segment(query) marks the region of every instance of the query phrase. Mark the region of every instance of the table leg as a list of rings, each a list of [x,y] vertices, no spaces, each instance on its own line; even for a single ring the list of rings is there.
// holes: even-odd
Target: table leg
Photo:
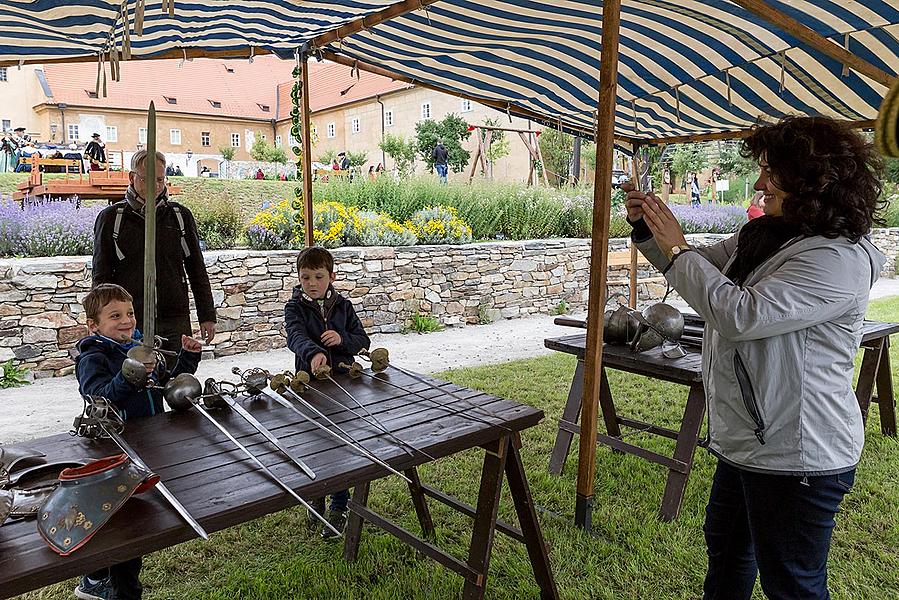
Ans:
[[[601,372],[600,385],[600,393],[599,400],[608,436],[620,438],[621,434],[618,419],[607,375],[607,371],[604,367]]]
[[[684,472],[670,469],[660,509],[660,518],[665,521],[670,521],[676,518],[679,513],[692,466],[697,441],[705,413],[705,396],[704,387],[699,383],[695,383],[690,386],[690,390],[680,430],[677,439],[673,458],[685,464]]]
[[[344,559],[348,562],[354,562],[357,556],[363,525],[363,520],[361,516],[350,509],[344,536]],[[354,487],[352,498],[354,503],[357,503],[363,506],[367,506],[370,489],[370,481]]]
[[[417,472],[417,469],[413,467],[404,471],[404,474],[412,481],[408,485],[416,513],[425,538],[432,539],[435,537],[435,531],[433,523],[425,497],[422,491],[421,482]]]
[[[882,433],[895,438],[897,434],[897,427],[896,414],[889,349],[890,343],[889,337],[886,336],[882,348],[876,386]]]
[[[486,450],[482,471],[476,514],[469,551],[468,566],[479,574],[476,583],[466,580],[463,589],[462,600],[481,600],[484,596],[494,536],[504,469],[507,457],[509,442],[509,436],[505,436],[485,446]]]
[[[520,454],[520,437],[516,432],[513,443],[509,443],[509,449],[505,467],[509,487],[536,580],[541,591],[541,599],[558,599],[559,596],[549,560],[548,552],[539,523]]]
[[[874,388],[881,360],[881,354],[883,350],[883,337],[879,340],[874,340],[872,347],[865,347],[856,389],[856,397],[861,410],[864,422],[866,423],[871,401],[874,393]]]
[[[584,376],[584,361],[579,359],[572,380],[567,402],[563,411],[562,420],[572,423],[577,423],[579,419],[583,394]],[[561,474],[570,450],[573,434],[560,426],[557,433],[549,464],[549,472],[557,476]]]

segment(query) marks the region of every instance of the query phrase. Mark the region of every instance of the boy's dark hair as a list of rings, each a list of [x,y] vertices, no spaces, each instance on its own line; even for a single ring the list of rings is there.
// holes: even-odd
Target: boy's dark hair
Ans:
[[[334,260],[332,255],[327,249],[317,246],[312,246],[301,251],[297,258],[297,272],[301,269],[327,269],[329,274],[334,273]]]
[[[102,308],[112,301],[133,302],[133,298],[129,292],[119,285],[108,283],[104,283],[96,286],[89,292],[82,302],[87,318],[97,321]]]

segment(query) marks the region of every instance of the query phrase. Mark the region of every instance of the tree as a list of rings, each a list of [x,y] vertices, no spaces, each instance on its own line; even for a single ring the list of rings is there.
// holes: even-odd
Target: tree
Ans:
[[[269,147],[264,138],[257,133],[255,136],[253,143],[250,150],[250,155],[253,160],[258,161],[266,161]]]
[[[538,139],[544,162],[543,167],[556,185],[560,186],[569,180],[570,167],[573,149],[573,136],[552,128],[545,128]]]
[[[708,164],[708,159],[706,149],[706,145],[701,143],[694,143],[690,144],[682,144],[677,146],[672,154],[671,169],[672,173],[682,178],[689,173],[702,171]]]
[[[491,180],[493,176],[492,168],[496,161],[508,155],[510,151],[508,138],[506,139],[504,130],[492,130],[489,147],[487,147],[485,152],[489,171],[488,175]],[[501,122],[499,119],[484,118],[484,125],[491,127],[495,127],[500,126]],[[483,143],[486,141],[487,130],[479,129]]]
[[[749,175],[756,171],[758,166],[756,162],[750,158],[744,157],[740,151],[739,146],[727,144],[723,147],[719,156],[719,164],[721,168],[722,174],[735,177],[741,177]]]
[[[387,133],[379,144],[379,148],[394,160],[400,176],[404,178],[411,174],[414,170],[416,151],[415,140],[409,140],[407,142],[406,137]]]
[[[224,161],[230,161],[234,159],[235,153],[235,148],[230,146],[225,146],[218,149]]]
[[[356,153],[350,151],[346,151],[346,156],[349,162],[351,168],[365,165],[367,161],[367,152],[363,151]]]
[[[457,115],[450,113],[439,123],[430,119],[418,122],[415,128],[417,150],[431,173],[434,169],[433,150],[436,146],[438,139],[442,139],[448,153],[448,164],[453,172],[461,172],[469,162],[470,152],[461,147],[461,142],[467,140],[471,135],[467,122]]]
[[[319,162],[329,165],[333,162],[337,155],[337,151],[332,149],[325,152],[319,156]]]
[[[265,154],[265,160],[268,162],[272,162],[281,164],[285,164],[289,161],[286,153],[283,148],[279,147],[275,147],[271,146],[267,150]]]

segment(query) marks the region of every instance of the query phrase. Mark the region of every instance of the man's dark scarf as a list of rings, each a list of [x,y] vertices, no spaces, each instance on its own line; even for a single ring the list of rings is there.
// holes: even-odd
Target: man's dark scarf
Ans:
[[[740,230],[735,258],[725,273],[735,284],[742,286],[747,280],[752,272],[773,255],[786,243],[801,234],[799,227],[786,221],[783,217],[775,217],[766,215],[750,221],[745,225]]]

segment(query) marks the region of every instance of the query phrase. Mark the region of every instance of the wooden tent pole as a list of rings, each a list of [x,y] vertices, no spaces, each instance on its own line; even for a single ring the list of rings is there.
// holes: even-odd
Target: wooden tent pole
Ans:
[[[733,2],[804,43],[866,76],[889,88],[896,78],[892,76],[863,59],[853,54],[848,50],[824,37],[806,25],[793,18],[762,0],[733,0]]]
[[[535,135],[534,139],[537,156],[540,162],[541,168],[540,170],[543,178],[544,185],[548,188],[550,187],[548,180],[547,174],[547,170],[540,147],[539,142],[539,136]]]
[[[630,262],[629,285],[629,307],[636,310],[637,300],[637,264],[638,252],[635,245],[631,240],[630,245]],[[633,184],[637,190],[641,190],[640,171],[638,161],[640,146],[636,143],[633,147],[633,152],[631,164],[632,170]]]
[[[596,168],[594,184],[593,222],[584,380],[584,391],[579,444],[579,461],[574,524],[587,530],[592,528],[592,509],[594,488],[598,406],[600,377],[602,372],[603,316],[605,302],[608,261],[608,245],[612,182],[614,120],[617,96],[618,56],[621,0],[604,0],[602,10],[602,37],[596,141]]]
[[[312,145],[311,140],[311,126],[309,100],[309,76],[308,53],[303,52],[301,56],[301,116],[302,124],[301,129],[303,184],[304,208],[304,226],[305,238],[307,247],[314,245],[313,208],[312,175],[311,168]]]

